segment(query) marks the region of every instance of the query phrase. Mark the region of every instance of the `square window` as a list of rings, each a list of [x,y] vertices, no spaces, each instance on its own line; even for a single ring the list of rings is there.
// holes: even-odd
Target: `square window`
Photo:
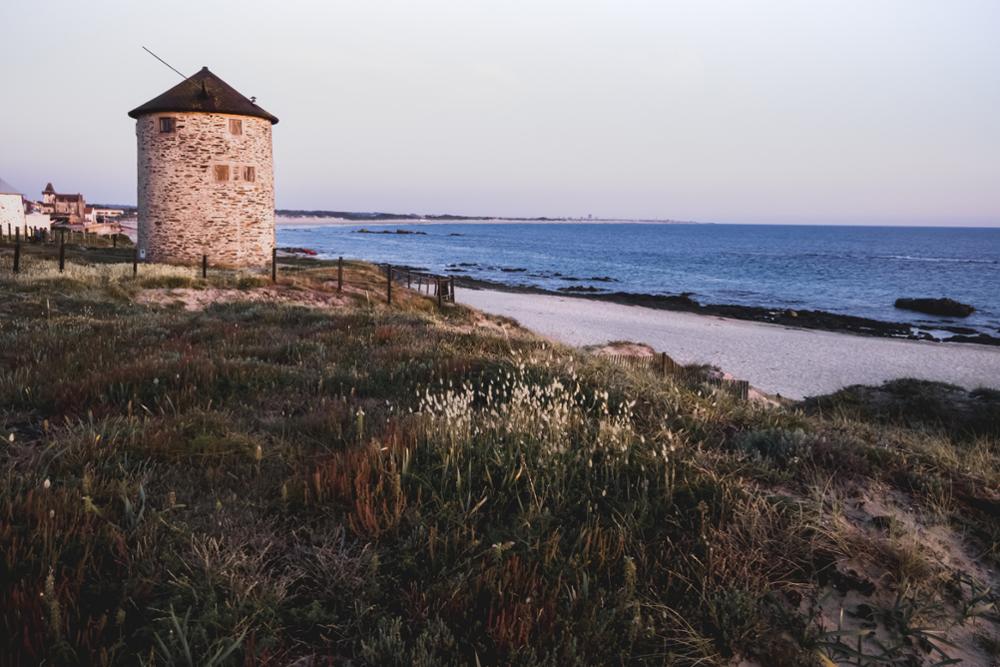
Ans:
[[[242,119],[229,119],[229,129],[231,134],[238,135],[242,134]]]
[[[160,133],[173,133],[175,130],[175,123],[176,119],[172,117],[159,117],[159,129]]]
[[[243,177],[245,181],[251,182],[255,182],[255,167],[251,166],[245,166],[243,169]]]
[[[214,168],[215,180],[219,182],[224,182],[229,180],[229,165],[215,165]]]

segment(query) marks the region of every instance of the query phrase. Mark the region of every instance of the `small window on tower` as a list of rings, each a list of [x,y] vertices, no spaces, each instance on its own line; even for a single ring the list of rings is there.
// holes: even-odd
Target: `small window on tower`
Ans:
[[[159,129],[161,133],[173,133],[175,130],[175,118],[171,117],[159,117]]]
[[[229,165],[215,165],[214,168],[215,180],[218,182],[224,182],[229,180]]]
[[[255,181],[255,167],[251,166],[244,166],[243,169],[243,180],[251,182]]]
[[[229,125],[230,133],[236,135],[242,135],[242,119],[229,119]]]

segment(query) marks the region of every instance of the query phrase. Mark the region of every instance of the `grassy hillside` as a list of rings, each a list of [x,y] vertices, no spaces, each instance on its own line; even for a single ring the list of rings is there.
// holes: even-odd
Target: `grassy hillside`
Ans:
[[[0,256],[0,643],[0,664],[528,665],[647,664],[873,665],[991,663],[1000,651],[996,587],[1000,572],[1000,395],[904,381],[877,388],[855,388],[785,409],[740,402],[695,381],[679,383],[546,342],[508,322],[452,306],[440,313],[433,301],[398,288],[392,309],[384,305],[384,280],[372,266],[349,264],[346,293],[336,292],[335,270],[312,262],[286,268],[277,287],[263,277],[215,272],[205,281],[186,269],[142,265],[135,280],[130,265],[94,264],[80,251],[61,276],[50,261],[28,253],[21,275],[11,276],[9,253]]]

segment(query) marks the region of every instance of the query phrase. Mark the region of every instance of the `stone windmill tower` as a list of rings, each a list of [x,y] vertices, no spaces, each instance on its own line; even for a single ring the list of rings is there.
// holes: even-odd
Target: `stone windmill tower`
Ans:
[[[157,262],[196,264],[205,254],[213,265],[266,267],[275,243],[272,127],[279,119],[259,107],[204,67],[199,72],[127,114],[135,119],[138,150],[138,247],[141,258]]]

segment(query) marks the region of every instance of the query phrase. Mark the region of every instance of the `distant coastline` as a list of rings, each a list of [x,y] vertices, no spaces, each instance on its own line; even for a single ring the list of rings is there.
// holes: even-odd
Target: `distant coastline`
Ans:
[[[372,226],[393,225],[403,224],[410,225],[473,224],[534,224],[541,225],[564,224],[711,224],[698,222],[661,219],[566,218],[467,217],[442,215],[419,216],[414,214],[385,214],[347,213],[340,215],[316,215],[309,213],[278,211],[276,215],[276,224],[284,226],[292,225],[309,226],[350,226],[362,223]]]
[[[428,218],[406,219],[385,218],[364,220],[339,218],[288,217],[276,216],[276,225],[285,227],[290,226],[312,227],[333,226],[356,226],[362,223],[367,226],[388,226],[404,224],[417,226],[430,225],[444,225],[457,223],[472,225],[505,224],[541,225],[598,224],[669,225],[690,224],[710,225],[714,223],[704,223],[663,220],[622,220],[590,219],[543,219],[489,218],[471,218],[458,221]]]

